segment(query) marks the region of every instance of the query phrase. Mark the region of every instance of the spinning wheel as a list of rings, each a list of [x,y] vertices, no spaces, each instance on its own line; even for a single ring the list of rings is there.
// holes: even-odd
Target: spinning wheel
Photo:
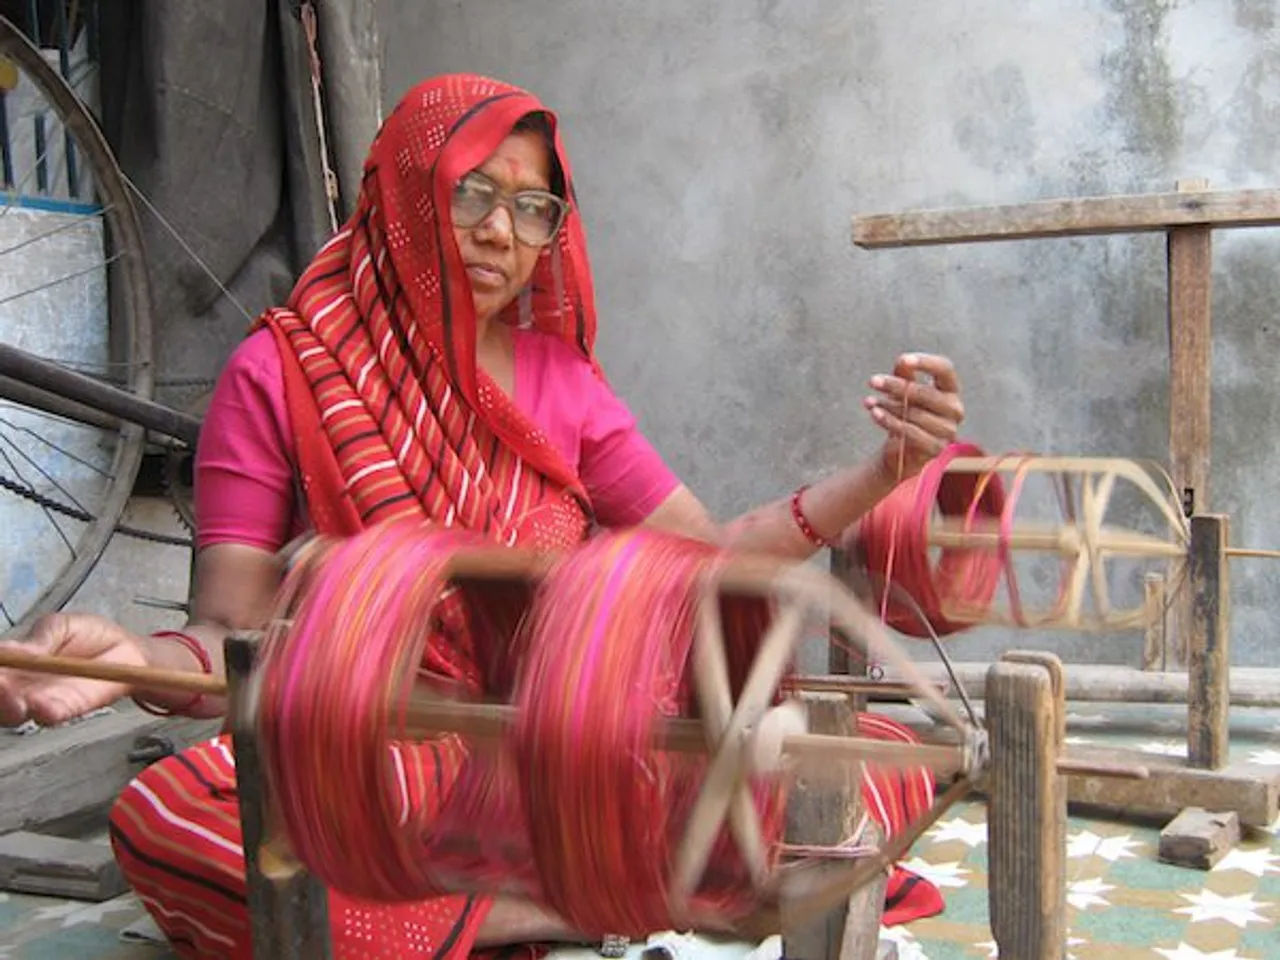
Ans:
[[[990,796],[992,927],[1003,954],[1028,959],[1060,957],[1063,945],[1065,808],[1061,671],[1054,658],[1026,654],[991,666],[986,731],[966,722],[919,674],[872,614],[832,577],[807,565],[709,551],[690,587],[693,633],[688,659],[697,704],[690,714],[653,719],[654,752],[703,758],[700,779],[665,870],[670,925],[734,931],[746,937],[791,932],[837,907],[899,859],[945,810],[979,784]],[[268,647],[249,684],[248,651],[258,640],[241,636],[228,642],[237,761],[252,910],[263,957],[321,956],[325,929],[322,890],[305,877],[309,870],[325,881],[323,865],[291,857],[295,832],[335,829],[339,818],[326,808],[313,824],[282,817],[266,791],[284,775],[306,777],[306,770],[290,767],[294,755],[261,742],[265,715],[279,706],[263,696],[265,675],[288,666],[288,647]],[[927,768],[942,788],[925,817],[874,850],[838,851],[840,858],[807,855],[779,864],[749,787],[763,780],[837,784],[864,768]],[[931,705],[950,729],[947,740],[913,744],[809,732],[802,702],[788,695],[804,682],[787,674],[807,620],[821,615],[869,656],[893,669],[915,696]],[[454,734],[476,742],[502,740],[522,720],[514,705],[451,700],[386,677],[383,707],[402,719],[401,734],[422,739]],[[545,583],[563,560],[512,549],[453,545],[431,588],[441,598],[488,584],[521,593]],[[734,698],[721,604],[732,597],[766,601],[771,616]],[[749,910],[718,917],[693,901],[715,849],[727,835],[741,860]],[[101,676],[130,672],[133,683],[217,693],[225,689],[208,679],[5,654],[6,665]],[[299,630],[292,608],[282,608],[271,630],[279,639]],[[295,573],[306,580],[310,563],[328,562],[322,549],[295,555]],[[491,891],[481,882],[453,876],[449,892]],[[385,855],[347,842],[338,844],[345,858]],[[1140,777],[1141,771],[1095,770],[1096,774]],[[263,757],[273,757],[273,775],[264,776]],[[838,680],[851,692],[861,688],[858,680]],[[558,890],[561,899],[583,894]]]
[[[991,849],[994,932],[1004,954],[1028,959],[1060,957],[1063,943],[1065,794],[1061,784],[1063,720],[1061,672],[1056,660],[1028,655],[992,666],[989,732],[968,724],[917,672],[872,615],[838,581],[811,567],[746,556],[717,557],[698,581],[694,636],[689,658],[697,704],[696,716],[665,717],[654,726],[654,750],[706,756],[701,781],[670,863],[668,893],[672,925],[734,931],[752,937],[791,932],[836,907],[894,863],[951,806],[979,784],[992,795]],[[925,818],[877,849],[834,862],[818,855],[778,865],[750,787],[763,777],[833,784],[864,768],[928,768],[944,787]],[[782,694],[803,683],[786,676],[807,621],[818,616],[828,618],[869,655],[890,667],[951,726],[951,742],[908,744],[809,732],[802,702]],[[417,691],[399,706],[408,733],[419,737],[452,733],[478,741],[502,738],[520,720],[513,705],[453,701]],[[729,918],[704,915],[691,905],[714,849],[727,833],[744,865],[756,907],[748,914]],[[544,556],[478,547],[452,553],[449,577],[455,587],[482,582],[539,583],[554,563]],[[765,598],[773,611],[746,678],[734,698],[720,608],[729,597]],[[277,882],[294,882],[296,875],[279,868],[287,839],[278,835],[267,843]],[[258,728],[252,696],[240,717],[243,738]],[[1141,771],[1093,771],[1140,777]],[[458,891],[478,888],[461,882]]]

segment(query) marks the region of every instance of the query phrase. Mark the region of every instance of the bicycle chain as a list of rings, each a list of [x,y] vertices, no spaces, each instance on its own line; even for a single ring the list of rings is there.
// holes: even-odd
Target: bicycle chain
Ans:
[[[96,519],[93,515],[79,508],[67,506],[40,493],[33,488],[0,475],[0,487],[28,500],[45,509],[51,510],[76,520],[87,523]],[[189,547],[194,545],[189,537],[180,537],[141,529],[122,524],[116,524],[114,530],[122,535],[163,545]]]

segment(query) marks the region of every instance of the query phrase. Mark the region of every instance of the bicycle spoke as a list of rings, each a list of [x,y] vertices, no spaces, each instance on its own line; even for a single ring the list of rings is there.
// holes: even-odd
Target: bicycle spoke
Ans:
[[[0,306],[56,286],[83,275],[98,271],[105,265],[109,265],[124,256],[123,251],[112,255],[101,263],[97,263],[32,288],[27,289],[0,299]]]
[[[49,439],[38,434],[29,428],[16,425],[10,421],[0,418],[0,426],[7,426],[13,431],[29,435],[38,443],[60,454],[94,472],[104,478],[109,479],[113,475],[72,452],[54,443]]]
[[[11,254],[41,241],[61,234],[84,225],[88,222],[102,220],[105,213],[109,212],[108,208],[104,208],[101,212],[81,215],[66,223],[40,234],[26,239],[0,250],[0,256]]]

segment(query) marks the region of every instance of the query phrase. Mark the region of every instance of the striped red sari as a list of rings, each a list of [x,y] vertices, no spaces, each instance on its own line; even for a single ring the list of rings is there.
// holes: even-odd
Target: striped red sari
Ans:
[[[449,76],[425,82],[409,92],[388,118],[370,150],[356,212],[301,276],[287,307],[264,315],[281,352],[301,490],[310,524],[319,533],[346,535],[398,517],[421,517],[482,532],[498,543],[556,550],[580,542],[590,531],[590,506],[578,479],[549,442],[475,364],[475,321],[471,295],[449,221],[449,198],[456,179],[488,158],[520,117],[546,108],[525,91],[477,76]],[[246,960],[251,956],[234,768],[228,741],[220,738],[149,766],[122,794],[111,815],[112,838],[117,857],[134,890],[183,958]],[[411,904],[373,904],[330,895],[331,930],[336,960],[390,960],[416,956],[461,957],[471,953],[490,901],[474,896],[442,897]],[[582,224],[573,209],[554,245],[541,252],[529,294],[510,306],[504,319],[562,338],[594,363],[595,308]],[[466,612],[456,596],[444,600],[423,673],[477,692],[486,686],[471,648]],[[461,766],[463,750],[453,740],[403,749],[406,793],[426,815],[439,808]],[[869,806],[892,832],[927,806],[933,790],[927,776],[917,775],[868,780]],[[911,734],[877,719],[866,734],[911,740]],[[571,198],[572,176],[558,133],[553,133],[557,161]]]

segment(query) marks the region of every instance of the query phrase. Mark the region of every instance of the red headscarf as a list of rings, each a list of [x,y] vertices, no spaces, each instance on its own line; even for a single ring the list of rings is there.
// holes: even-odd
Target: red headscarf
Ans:
[[[487,533],[497,541],[554,549],[580,540],[586,530],[585,496],[579,480],[554,447],[476,364],[476,322],[471,290],[453,234],[449,201],[457,180],[490,156],[520,118],[537,111],[547,116],[567,198],[573,199],[572,177],[553,114],[531,94],[504,83],[473,75],[447,75],[422,82],[405,96],[384,123],[369,152],[355,213],[302,274],[286,309],[269,311],[262,320],[274,330],[284,360],[286,388],[308,507],[317,533],[349,534],[380,521],[415,515]],[[555,243],[541,252],[527,295],[505,308],[501,321],[525,322],[576,347],[594,365],[596,314],[584,234],[576,209],[571,209]]]

